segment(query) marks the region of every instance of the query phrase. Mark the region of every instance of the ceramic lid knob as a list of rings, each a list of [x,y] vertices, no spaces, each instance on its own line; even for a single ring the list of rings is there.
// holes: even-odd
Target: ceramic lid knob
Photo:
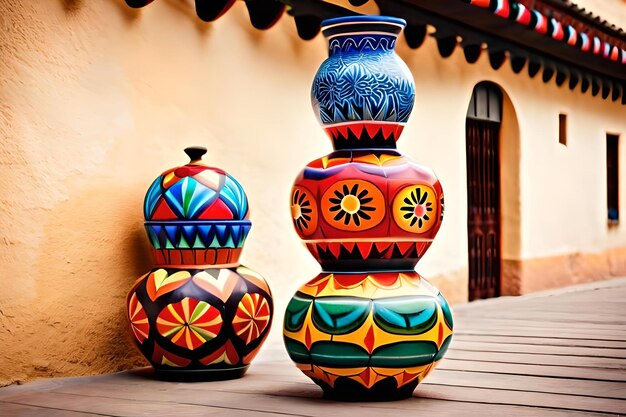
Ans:
[[[190,160],[191,163],[196,162],[201,160],[203,155],[207,154],[207,150],[205,147],[195,146],[191,146],[193,147],[188,147],[184,149],[185,153],[189,156]]]

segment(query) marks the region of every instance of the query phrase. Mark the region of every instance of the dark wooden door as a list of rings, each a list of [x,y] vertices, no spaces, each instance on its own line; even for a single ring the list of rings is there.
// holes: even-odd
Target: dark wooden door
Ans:
[[[479,84],[475,89],[466,122],[466,143],[468,190],[468,241],[469,263],[469,300],[500,296],[501,264],[501,226],[500,203],[500,164],[499,143],[501,112],[501,93],[496,86]]]

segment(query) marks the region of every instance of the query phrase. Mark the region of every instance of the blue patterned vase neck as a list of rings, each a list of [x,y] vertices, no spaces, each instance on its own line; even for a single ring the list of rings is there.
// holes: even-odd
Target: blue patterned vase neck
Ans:
[[[355,35],[348,35],[346,36],[337,36],[329,40],[329,56],[344,54],[360,53],[364,52],[381,53],[391,53],[395,50],[396,36],[380,35],[365,35],[361,36]]]
[[[407,66],[397,55],[394,50],[398,36],[406,24],[403,19],[381,16],[351,16],[329,19],[322,22],[322,32],[329,42],[329,56],[320,67],[312,85],[312,105],[321,123],[333,142],[335,149],[374,148],[393,148],[413,108],[415,94],[413,78]]]
[[[329,55],[368,52],[386,52],[390,53],[394,51],[397,37],[407,23],[404,20],[396,18],[380,16],[351,16],[324,20],[322,23],[322,31],[329,43]]]

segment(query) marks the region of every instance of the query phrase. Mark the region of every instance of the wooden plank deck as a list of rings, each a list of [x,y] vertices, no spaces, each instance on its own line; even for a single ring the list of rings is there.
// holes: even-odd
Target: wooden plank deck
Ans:
[[[149,368],[93,377],[53,379],[0,389],[0,416],[261,416],[274,415],[297,416],[397,416],[402,414],[444,416],[474,415],[487,416],[593,416],[626,415],[626,279],[617,279],[567,289],[515,298],[503,298],[476,302],[455,308],[455,337],[446,358],[416,391],[413,398],[404,401],[369,403],[340,403],[322,399],[321,390],[295,368],[279,343],[267,346],[243,380],[195,383],[164,382],[154,379]]]

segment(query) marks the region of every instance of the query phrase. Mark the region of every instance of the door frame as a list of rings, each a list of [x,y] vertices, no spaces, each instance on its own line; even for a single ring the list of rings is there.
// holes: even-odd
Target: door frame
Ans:
[[[476,83],[472,88],[468,108],[473,104],[471,99],[474,95],[474,89],[482,84],[487,84],[492,88],[499,90],[501,97],[500,130],[499,138],[500,196],[500,295],[519,295],[523,292],[522,279],[522,223],[521,200],[520,163],[521,162],[520,131],[516,110],[508,93],[500,85],[488,80]],[[464,146],[467,150],[467,138],[466,125],[464,122]],[[469,246],[468,249],[468,280],[467,287],[469,291]],[[469,235],[465,238],[469,245]],[[466,188],[468,179],[466,176],[465,186]],[[467,165],[464,173],[467,175]]]

